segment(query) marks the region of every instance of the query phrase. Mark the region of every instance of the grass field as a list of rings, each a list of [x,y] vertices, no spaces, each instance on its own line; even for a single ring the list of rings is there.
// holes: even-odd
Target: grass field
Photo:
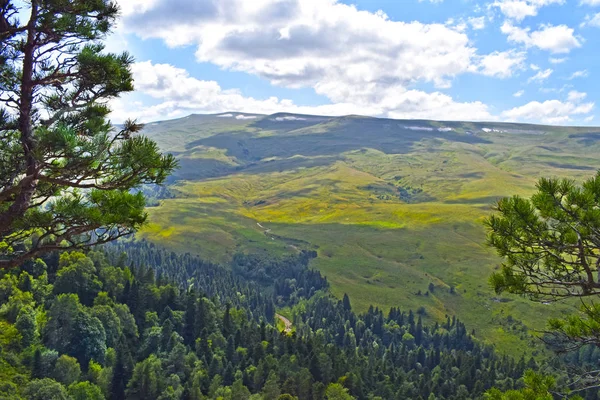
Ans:
[[[183,164],[172,187],[177,196],[150,210],[151,222],[139,235],[176,251],[189,251],[226,264],[236,251],[281,254],[307,248],[317,250],[319,256],[311,265],[326,275],[336,296],[348,293],[356,310],[364,310],[371,304],[387,309],[392,306],[415,309],[424,307],[429,319],[444,320],[446,315],[457,315],[479,336],[514,354],[531,353],[531,342],[519,320],[531,328],[541,329],[546,318],[569,309],[565,306],[534,305],[517,297],[498,298],[488,287],[487,278],[500,261],[486,245],[483,222],[498,198],[514,194],[530,195],[539,176],[562,176],[582,179],[595,173],[600,142],[582,128],[555,128],[524,125],[449,123],[382,120],[367,118],[333,118],[295,116],[296,120],[270,116],[243,123],[233,117],[195,116],[152,126],[149,132],[165,149],[175,149]]]

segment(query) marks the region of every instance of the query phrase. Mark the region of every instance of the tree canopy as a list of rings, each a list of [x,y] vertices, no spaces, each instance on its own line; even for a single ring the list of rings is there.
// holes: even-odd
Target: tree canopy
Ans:
[[[114,23],[119,11],[115,2],[108,0],[33,0],[26,2],[0,0],[0,268],[10,268],[41,254],[58,249],[79,248],[107,242],[131,233],[140,227],[146,219],[144,195],[134,189],[143,184],[161,184],[177,165],[173,156],[161,154],[155,142],[139,134],[143,126],[129,120],[116,129],[110,121],[108,101],[134,89],[130,67],[134,59],[128,54],[112,54],[105,52],[102,42]],[[26,16],[26,21],[19,21],[20,16]]]
[[[591,346],[590,351],[600,344],[600,305],[593,303],[600,293],[600,172],[579,185],[569,179],[542,178],[537,185],[537,192],[528,199],[517,196],[500,200],[497,207],[497,212],[486,221],[489,231],[488,242],[505,260],[500,270],[491,276],[490,283],[498,293],[505,291],[530,297],[534,300],[547,303],[560,300],[577,299],[580,306],[580,313],[575,312],[564,318],[554,318],[549,321],[548,330],[544,335],[544,340],[551,348],[560,353],[571,353],[577,350],[586,352],[585,346]],[[580,368],[577,380],[573,382],[572,391],[579,391],[583,388],[599,388],[600,376],[597,368]]]
[[[579,186],[569,179],[552,179],[542,178],[537,185],[537,192],[529,199],[516,196],[500,200],[497,207],[497,213],[486,220],[489,230],[488,243],[497,249],[499,255],[505,258],[501,271],[492,275],[491,284],[497,292],[507,291],[513,293],[529,295],[536,300],[545,301],[565,298],[594,296],[600,294],[600,172]]]

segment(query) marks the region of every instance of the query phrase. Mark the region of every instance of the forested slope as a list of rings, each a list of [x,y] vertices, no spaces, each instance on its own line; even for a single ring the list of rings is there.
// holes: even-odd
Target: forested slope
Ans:
[[[126,258],[119,247],[108,249],[109,255],[98,252],[57,254],[1,274],[0,295],[1,397],[8,399],[202,399],[209,398],[240,399],[343,399],[356,398],[407,399],[464,399],[481,397],[486,390],[494,386],[504,389],[515,387],[527,367],[537,368],[535,362],[497,356],[492,349],[473,340],[464,324],[451,316],[444,324],[424,325],[418,313],[393,309],[387,314],[375,308],[362,315],[353,313],[348,296],[339,302],[328,294],[326,281],[316,273],[307,270],[305,260],[280,260],[288,264],[296,262],[296,267],[278,273],[276,267],[241,260],[240,265],[255,265],[253,279],[237,278],[229,271],[188,256],[171,255],[147,245],[127,249],[138,260]],[[293,333],[280,332],[272,323],[274,308],[294,304]],[[274,284],[265,286],[256,277],[257,271],[274,274]]]

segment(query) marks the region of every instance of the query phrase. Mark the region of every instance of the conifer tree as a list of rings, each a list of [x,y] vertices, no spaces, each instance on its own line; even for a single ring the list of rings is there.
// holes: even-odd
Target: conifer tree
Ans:
[[[600,346],[600,306],[592,301],[600,294],[600,171],[595,176],[578,185],[572,180],[543,178],[538,181],[536,193],[528,199],[517,196],[500,200],[497,206],[497,212],[486,221],[489,231],[488,242],[504,259],[501,270],[491,276],[490,283],[498,293],[505,291],[528,296],[533,300],[549,303],[557,300],[573,298],[580,299],[581,313],[574,313],[563,319],[553,319],[549,321],[549,330],[544,340],[559,352],[570,352],[588,345]],[[575,381],[577,390],[583,390],[588,387],[597,388],[600,377],[597,371],[582,371]],[[525,362],[521,360],[518,369],[523,370]],[[505,398],[496,393],[496,399]]]
[[[111,111],[107,102],[123,93],[133,91],[130,54],[106,54],[102,41],[113,26],[119,10],[113,0],[31,0],[26,2],[3,0],[0,4],[0,135],[0,269],[15,267],[32,258],[54,250],[85,247],[114,240],[137,230],[146,220],[144,196],[132,190],[143,184],[161,184],[177,165],[173,155],[162,155],[154,142],[139,134],[142,126],[130,120],[117,129],[107,120]],[[19,21],[20,16],[27,16],[25,21]]]
[[[592,299],[600,295],[600,172],[580,185],[576,185],[572,180],[542,178],[537,185],[537,192],[529,199],[516,196],[500,200],[497,206],[497,212],[487,220],[489,244],[505,259],[501,271],[493,274],[489,281],[498,293],[505,291],[530,296],[533,300],[547,302],[569,298],[580,298],[583,302],[582,315],[573,315],[565,320],[550,320],[554,344],[560,346],[562,350],[571,350],[590,343],[600,345],[600,306],[584,299]]]

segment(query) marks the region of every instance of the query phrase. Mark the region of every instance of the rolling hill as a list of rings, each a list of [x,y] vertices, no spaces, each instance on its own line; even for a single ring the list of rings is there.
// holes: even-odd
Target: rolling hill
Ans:
[[[171,197],[150,209],[150,224],[138,235],[172,250],[196,253],[210,260],[227,263],[237,251],[278,255],[310,248],[319,254],[312,264],[326,275],[336,296],[348,292],[357,311],[371,306],[421,309],[431,319],[442,320],[447,315],[457,315],[480,337],[518,354],[532,351],[528,327],[540,328],[550,314],[570,309],[566,306],[548,307],[513,297],[497,297],[486,284],[489,274],[501,262],[485,244],[483,221],[498,198],[514,194],[527,195],[533,191],[538,176],[559,176],[582,180],[596,172],[600,147],[600,128],[538,126],[525,124],[452,122],[380,119],[356,116],[330,117],[286,114],[262,115],[232,112],[214,115],[191,115],[185,118],[148,124],[144,133],[157,141],[163,150],[176,154],[182,166],[170,180]]]

